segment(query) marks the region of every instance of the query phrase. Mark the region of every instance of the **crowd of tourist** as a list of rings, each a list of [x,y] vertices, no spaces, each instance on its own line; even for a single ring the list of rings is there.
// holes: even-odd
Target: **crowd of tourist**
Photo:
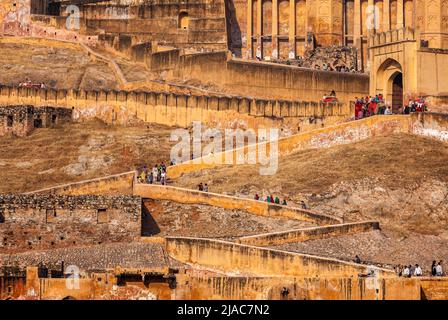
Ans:
[[[418,264],[413,265],[415,266],[409,265],[400,265],[395,265],[394,269],[396,273],[399,277],[418,277],[423,276],[423,272],[421,266]],[[431,276],[434,276],[439,277],[444,276],[443,268],[442,265],[442,261],[440,260],[439,262],[433,261],[431,267]],[[356,255],[354,261],[354,262],[359,264],[363,263],[359,257],[360,256]]]
[[[281,205],[287,205],[287,203],[286,199],[283,199],[282,202],[278,196],[274,197],[273,195],[269,195],[264,199],[261,197],[260,197],[258,193],[254,195],[254,200],[261,201],[267,201],[265,202]],[[308,208],[304,201],[301,201],[300,205],[302,209],[308,209]]]
[[[417,264],[414,265],[416,266],[408,265],[399,265],[395,267],[395,270],[398,276],[407,277],[417,276],[422,276],[423,274],[421,267]],[[436,276],[440,277],[444,275],[442,264],[442,261],[437,262],[433,260],[431,267],[431,276]]]
[[[391,110],[390,106],[386,106],[382,93],[373,97],[368,96],[359,98],[355,96],[355,119],[360,119],[371,116],[381,114],[388,115],[392,114],[392,110]]]
[[[152,168],[148,168],[147,166],[143,166],[142,168],[137,169],[137,179],[138,183],[143,183],[152,184],[159,183],[163,185],[166,185],[167,181],[167,170],[166,166],[163,162],[162,164],[157,164]]]
[[[387,106],[382,94],[379,94],[373,97],[372,96],[360,97],[362,98],[355,97],[355,119],[360,119],[371,116],[376,115],[392,115],[392,110],[390,106]],[[410,99],[407,105],[404,106],[401,111],[404,114],[409,114],[415,112],[420,112],[427,111],[427,106],[424,98],[419,98],[414,100]]]
[[[265,200],[264,200],[257,194],[255,194],[254,199],[254,200],[267,201],[265,202],[279,204],[283,205],[287,205],[286,199],[285,199],[282,201],[280,201],[280,198],[278,196],[274,198],[272,195],[268,195]]]
[[[423,98],[419,98],[415,100],[410,99],[408,103],[408,105],[404,106],[403,110],[403,114],[408,114],[416,112],[421,112],[428,111],[428,109],[425,101]]]
[[[423,274],[421,267],[417,264],[416,263],[414,267],[411,265],[403,265],[405,266],[399,265],[395,267],[395,271],[398,276],[407,277],[417,276],[422,276]]]

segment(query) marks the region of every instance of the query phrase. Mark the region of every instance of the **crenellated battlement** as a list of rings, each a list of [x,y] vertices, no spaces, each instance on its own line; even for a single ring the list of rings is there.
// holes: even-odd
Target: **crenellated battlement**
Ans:
[[[420,34],[418,30],[408,27],[403,28],[391,30],[384,32],[376,33],[369,38],[369,46],[370,48],[387,44],[403,42],[408,41],[412,41],[412,42],[416,41],[420,38]]]
[[[166,92],[140,91],[102,91],[39,89],[8,86],[0,86],[0,105],[27,104],[37,106],[55,106],[74,109],[73,114],[75,120],[97,117],[109,123],[126,124],[137,119],[142,121],[174,126],[189,127],[192,121],[200,121],[205,124],[220,127],[243,127],[256,128],[260,126],[279,125],[289,122],[295,126],[300,119],[334,117],[342,120],[348,118],[352,114],[350,105],[339,103],[326,104],[318,102],[283,100],[266,100],[249,97],[231,96],[178,94]]]

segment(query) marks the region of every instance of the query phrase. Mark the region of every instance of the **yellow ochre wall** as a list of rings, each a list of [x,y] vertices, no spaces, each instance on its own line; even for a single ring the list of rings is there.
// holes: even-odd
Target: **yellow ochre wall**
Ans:
[[[189,127],[193,121],[199,121],[203,124],[220,128],[254,128],[286,127],[295,133],[304,122],[309,122],[309,118],[324,118],[319,125],[325,122],[330,124],[345,121],[353,115],[353,107],[349,104],[324,105],[319,103],[298,101],[268,100],[222,96],[209,96],[179,95],[161,92],[119,91],[100,91],[36,89],[0,86],[0,105],[10,105],[27,104],[37,106],[54,106],[74,108],[74,118],[79,120],[97,117],[109,123],[126,124],[137,119],[147,122],[152,122],[170,126]]]
[[[409,132],[409,116],[397,115],[392,115],[388,116],[375,116],[355,121],[347,122],[286,137],[278,140],[278,155],[279,157],[310,148],[325,148],[337,145],[351,143],[380,135],[385,135],[402,132]],[[254,148],[258,155],[258,147],[264,143],[268,155],[270,151],[270,143],[265,142],[260,144],[245,147],[207,156],[182,163],[178,165],[168,167],[168,176],[173,179],[178,177],[185,173],[206,169],[215,168],[225,164],[226,152],[228,157],[234,160],[246,155],[249,148]]]
[[[246,299],[267,300],[385,300],[420,300],[420,286],[418,280],[403,278],[384,278],[375,280],[367,278],[347,277],[259,277],[233,276],[196,276],[176,275],[178,287],[175,291],[175,299],[198,300]],[[287,295],[281,295],[283,287],[289,291]]]
[[[264,246],[279,245],[294,242],[301,242],[309,240],[340,236],[366,232],[379,229],[379,222],[371,221],[365,221],[361,222],[349,223],[342,224],[303,228],[279,232],[275,232],[242,237],[236,241],[243,244]]]
[[[231,242],[216,240],[198,238],[178,237],[166,237],[166,249],[168,254],[177,260],[181,262],[193,265],[199,265],[203,267],[226,273],[265,276],[292,276],[347,277],[351,276],[356,277],[360,274],[366,274],[372,269],[378,273],[378,276],[391,277],[396,277],[393,271],[376,267],[372,267],[339,260],[303,254],[251,246],[238,244]]]
[[[299,220],[310,221],[320,224],[332,224],[342,222],[340,218],[330,216],[288,206],[284,206],[273,204],[268,204],[267,202],[250,199],[234,197],[213,193],[196,191],[182,188],[167,186],[143,184],[134,184],[134,194],[144,198],[167,200],[183,203],[207,204],[218,207],[235,210],[237,209],[258,215],[276,217],[285,217]]]

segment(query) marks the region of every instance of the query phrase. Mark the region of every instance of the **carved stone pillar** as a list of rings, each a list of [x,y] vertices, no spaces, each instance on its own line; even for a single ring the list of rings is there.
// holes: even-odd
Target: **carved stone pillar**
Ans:
[[[354,0],[354,30],[353,41],[354,45],[358,50],[358,58],[357,56],[358,69],[363,65],[362,52],[362,45],[361,30],[362,32],[361,23],[361,1],[359,0]]]
[[[273,58],[277,58],[279,57],[278,46],[278,0],[272,0],[272,56]]]
[[[296,57],[296,47],[295,43],[296,29],[296,12],[295,14],[296,9],[296,5],[295,0],[290,0],[289,15],[289,59],[295,59]]]
[[[405,27],[404,26],[404,0],[398,0],[397,3],[397,29]]]
[[[382,14],[383,19],[382,23],[383,29],[383,31],[387,31],[390,30],[390,0],[383,0],[383,16]]]
[[[361,1],[359,0],[354,0],[354,42],[358,41],[361,35]]]
[[[263,0],[257,0],[257,43],[256,56],[262,59],[263,58],[262,49],[262,4]]]
[[[252,27],[253,21],[253,0],[248,0],[247,3],[247,24],[246,29],[247,27],[246,34],[246,48],[247,50],[246,55],[248,59],[252,58],[253,56],[253,46],[252,35],[253,25]]]
[[[369,25],[367,26],[367,30],[368,34],[372,34],[375,33],[376,30],[375,29],[377,25],[377,21],[375,21],[375,12],[376,8],[375,7],[374,0],[368,0],[368,8],[366,14],[367,18],[366,20],[368,21]]]

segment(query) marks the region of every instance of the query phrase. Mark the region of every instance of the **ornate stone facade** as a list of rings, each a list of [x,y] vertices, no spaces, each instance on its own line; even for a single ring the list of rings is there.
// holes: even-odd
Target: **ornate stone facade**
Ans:
[[[356,47],[360,51],[359,60],[359,65],[369,69],[367,52],[368,44],[368,37],[376,33],[408,27],[419,29],[422,39],[427,40],[430,48],[446,48],[448,45],[446,32],[448,31],[448,0],[425,0],[369,0],[365,1],[359,0],[344,1],[340,0],[293,0],[289,1],[269,0],[234,0],[235,6],[239,8],[245,5],[249,8],[245,16],[238,14],[240,26],[245,22],[246,26],[242,32],[246,44],[243,56],[249,58],[274,59],[281,58],[286,59],[302,56],[314,41],[314,45],[323,46],[335,45]]]

